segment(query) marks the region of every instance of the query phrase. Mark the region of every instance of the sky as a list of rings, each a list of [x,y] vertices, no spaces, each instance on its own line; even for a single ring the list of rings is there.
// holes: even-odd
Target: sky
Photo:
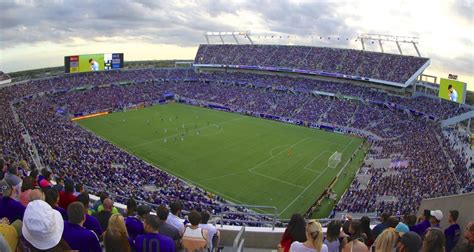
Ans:
[[[445,78],[450,73],[458,75],[460,80],[468,83],[468,89],[474,90],[474,0],[311,0],[254,0],[248,1],[210,0],[195,1],[189,0],[69,0],[0,0],[0,71],[8,72],[63,65],[64,56],[77,54],[123,52],[126,60],[194,59],[199,43],[205,43],[204,33],[210,31],[248,31],[256,43],[275,44],[296,44],[361,49],[360,41],[356,41],[358,36],[365,33],[417,37],[420,54],[431,59],[431,65],[424,73]],[[396,45],[392,42],[384,42],[385,52],[397,53]],[[415,55],[412,44],[402,44],[404,54]],[[380,51],[378,44],[369,42],[366,50]],[[220,43],[219,39],[213,38],[210,43]],[[233,38],[228,37],[225,42],[233,43]],[[241,43],[245,42],[245,38],[239,37]]]

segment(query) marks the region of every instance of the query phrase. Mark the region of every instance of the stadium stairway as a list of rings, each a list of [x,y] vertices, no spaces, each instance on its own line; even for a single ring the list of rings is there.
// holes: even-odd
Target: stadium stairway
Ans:
[[[465,113],[446,119],[441,122],[441,127],[445,127],[459,123],[459,122],[467,120],[474,117],[474,111],[470,111]]]

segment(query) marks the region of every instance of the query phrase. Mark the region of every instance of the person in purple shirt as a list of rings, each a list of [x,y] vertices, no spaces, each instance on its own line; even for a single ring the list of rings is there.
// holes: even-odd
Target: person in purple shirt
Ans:
[[[461,231],[460,227],[457,223],[457,220],[459,216],[459,212],[456,210],[453,210],[449,211],[448,221],[451,225],[444,231],[445,239],[445,248],[446,252],[450,252],[456,245],[459,240]]]
[[[423,221],[422,221],[415,225],[411,227],[410,226],[410,231],[416,232],[420,237],[424,237],[424,234],[426,230],[430,227],[430,223],[429,220],[431,215],[430,214],[430,210],[425,209],[424,212],[423,217]]]
[[[9,221],[11,223],[18,219],[22,220],[23,218],[26,207],[22,205],[19,201],[17,201],[12,197],[15,189],[11,186],[4,180],[0,180],[0,191],[2,192],[2,196],[0,199],[0,219],[6,217]]]
[[[150,213],[151,209],[149,206],[145,205],[141,205],[137,207],[137,216],[130,216],[125,219],[125,223],[129,237],[133,239],[135,239],[137,235],[143,234],[144,232],[144,225],[143,223],[145,219]]]
[[[85,211],[85,223],[84,221],[83,227],[84,227],[94,232],[99,238],[99,240],[102,240],[102,237],[103,231],[98,220],[93,216],[88,214],[88,210],[90,199],[89,195],[87,192],[83,192],[77,196],[77,201],[82,203],[84,205]]]
[[[64,229],[63,233],[62,238],[68,243],[72,250],[77,250],[80,252],[102,252],[97,235],[93,232],[83,227],[83,223],[85,222],[85,210],[83,204],[79,202],[72,202],[68,207],[68,211],[69,221],[64,221]]]
[[[64,209],[58,206],[59,199],[59,195],[57,190],[54,188],[46,188],[45,191],[45,200],[51,207],[59,212],[63,218],[64,221],[68,220],[67,211]]]
[[[159,224],[159,220],[157,216],[152,215],[148,215],[145,220],[144,227],[146,234],[138,235],[135,240],[135,252],[149,252],[153,251],[168,252],[176,252],[175,245],[172,239],[166,236],[158,234]]]
[[[430,211],[430,213],[431,217],[430,218],[430,223],[431,227],[440,228],[440,221],[442,220],[443,216],[443,214],[441,210],[434,210]]]
[[[375,226],[372,231],[372,240],[375,240],[377,237],[379,235],[386,229],[389,227],[388,222],[390,215],[389,213],[382,213],[380,217],[380,223]]]

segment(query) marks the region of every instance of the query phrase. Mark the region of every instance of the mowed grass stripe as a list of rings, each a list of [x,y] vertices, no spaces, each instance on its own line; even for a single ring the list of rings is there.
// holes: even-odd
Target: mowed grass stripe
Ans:
[[[157,105],[144,109],[111,114],[106,116],[80,120],[79,124],[133,154],[152,164],[204,189],[220,195],[235,203],[276,206],[280,212],[285,209],[281,217],[286,218],[294,212],[303,212],[309,207],[334,177],[340,168],[326,170],[328,158],[336,151],[343,151],[343,159],[340,164],[344,164],[363,139],[258,118],[179,104]]]

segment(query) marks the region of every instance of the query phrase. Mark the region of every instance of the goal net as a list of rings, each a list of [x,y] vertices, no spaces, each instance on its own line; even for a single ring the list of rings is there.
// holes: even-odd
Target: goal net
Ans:
[[[328,161],[328,167],[332,168],[336,168],[341,161],[342,155],[342,154],[343,153],[335,151],[331,156]]]

